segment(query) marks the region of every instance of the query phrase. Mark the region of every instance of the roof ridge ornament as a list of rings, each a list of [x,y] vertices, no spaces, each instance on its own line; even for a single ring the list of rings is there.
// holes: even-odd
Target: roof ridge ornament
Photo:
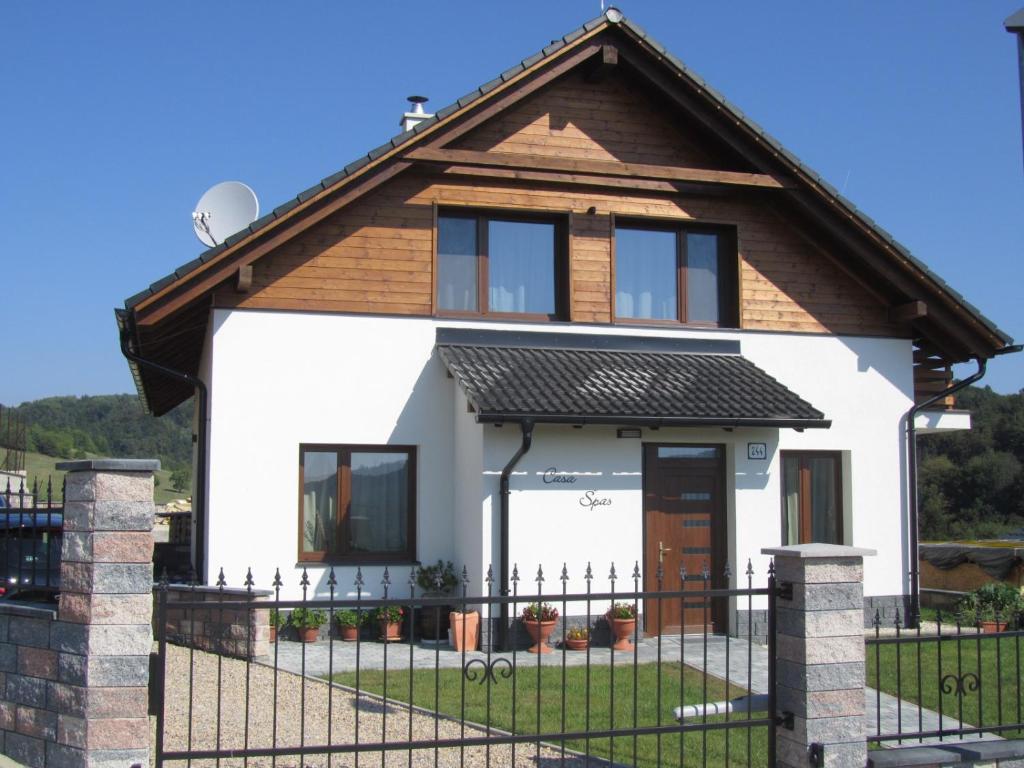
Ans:
[[[624,14],[615,6],[609,6],[604,12],[605,17],[610,23],[617,24],[624,20]]]

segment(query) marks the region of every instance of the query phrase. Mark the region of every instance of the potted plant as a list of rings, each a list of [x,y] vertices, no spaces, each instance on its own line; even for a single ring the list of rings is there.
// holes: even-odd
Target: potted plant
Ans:
[[[566,632],[565,644],[568,649],[576,651],[586,650],[589,645],[590,639],[590,633],[588,628],[584,627],[573,627]]]
[[[438,560],[436,565],[421,566],[417,574],[417,585],[421,588],[423,597],[439,597],[452,595],[458,584],[458,578],[453,563]],[[446,639],[450,624],[449,616],[451,606],[423,606],[419,613],[419,626],[421,639],[431,641]]]
[[[1001,632],[1007,629],[1011,620],[1018,616],[1024,606],[1024,601],[1016,588],[1003,582],[989,582],[967,594],[958,604],[958,610],[961,614],[964,622],[975,622],[983,633]]]
[[[559,615],[559,611],[548,603],[531,603],[524,608],[521,615],[522,620],[533,644],[527,651],[531,653],[551,653],[552,649],[545,643],[554,629]]]
[[[298,607],[291,612],[289,620],[291,624],[297,631],[301,642],[308,643],[317,641],[319,629],[327,620],[327,614],[322,610],[314,608]]]
[[[278,632],[289,624],[287,615],[277,609],[271,609],[269,613],[269,643],[276,643]]]
[[[360,627],[364,624],[367,617],[366,613],[352,609],[344,609],[335,613],[335,620],[339,628],[341,639],[348,642],[354,641],[358,639]]]
[[[630,638],[634,634],[636,625],[636,610],[633,604],[625,602],[618,602],[612,604],[605,617],[611,626],[614,639],[612,649],[625,651],[634,650]]]
[[[393,642],[401,639],[401,624],[404,614],[404,610],[399,606],[381,606],[374,611],[374,618],[377,622],[380,629],[380,634],[379,639],[383,642]]]
[[[450,645],[457,651],[467,650],[471,651],[477,649],[479,634],[480,615],[477,611],[458,612],[453,610],[449,615],[450,627],[448,633]]]

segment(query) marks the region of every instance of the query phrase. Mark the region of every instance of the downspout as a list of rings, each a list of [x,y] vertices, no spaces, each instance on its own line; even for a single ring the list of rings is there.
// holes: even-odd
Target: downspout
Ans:
[[[915,622],[920,617],[919,552],[919,520],[918,467],[915,418],[917,414],[934,404],[980,380],[986,374],[987,360],[980,357],[974,357],[979,369],[974,374],[963,380],[956,383],[921,403],[913,406],[907,414],[909,509],[910,556],[911,608]]]
[[[197,468],[193,501],[193,524],[195,532],[195,557],[194,566],[197,577],[202,584],[206,584],[205,562],[206,482],[207,425],[208,409],[208,391],[205,383],[198,377],[172,369],[154,361],[142,357],[130,349],[129,338],[129,323],[134,327],[134,315],[128,314],[122,327],[120,335],[120,344],[122,353],[129,361],[190,385],[196,390],[198,397],[199,414],[197,436]]]
[[[519,461],[531,449],[534,424],[533,420],[521,420],[520,424],[522,435],[521,445],[503,469],[500,476],[500,582],[499,593],[503,596],[509,595],[509,502],[510,494],[509,481],[511,473]],[[499,644],[502,650],[507,649],[509,609],[508,603],[502,602],[500,609]]]

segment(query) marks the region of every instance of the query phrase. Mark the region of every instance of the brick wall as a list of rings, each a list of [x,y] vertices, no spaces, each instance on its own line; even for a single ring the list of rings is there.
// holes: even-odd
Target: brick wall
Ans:
[[[150,625],[153,498],[153,471],[160,466],[156,461],[91,460],[57,465],[68,472],[61,567],[62,589],[58,609],[0,603],[0,749],[11,758],[32,768],[121,768],[149,762],[148,669],[152,640]]]
[[[253,659],[270,654],[269,633],[270,607],[254,607],[269,600],[273,593],[267,590],[219,589],[215,587],[170,585],[166,589],[167,600],[164,617],[166,638],[169,642],[238,658]],[[248,600],[253,608],[225,608],[217,604],[221,601],[235,601]],[[160,620],[159,610],[160,588],[154,591],[154,622]],[[187,608],[176,605],[182,601],[194,602],[201,601],[210,607]]]

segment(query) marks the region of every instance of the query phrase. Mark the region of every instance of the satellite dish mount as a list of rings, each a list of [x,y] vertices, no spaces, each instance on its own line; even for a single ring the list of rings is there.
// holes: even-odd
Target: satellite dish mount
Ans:
[[[244,183],[236,181],[226,181],[213,186],[200,198],[192,214],[194,232],[199,240],[208,246],[213,247],[222,243],[230,236],[244,229],[259,217],[259,203],[253,190]]]

